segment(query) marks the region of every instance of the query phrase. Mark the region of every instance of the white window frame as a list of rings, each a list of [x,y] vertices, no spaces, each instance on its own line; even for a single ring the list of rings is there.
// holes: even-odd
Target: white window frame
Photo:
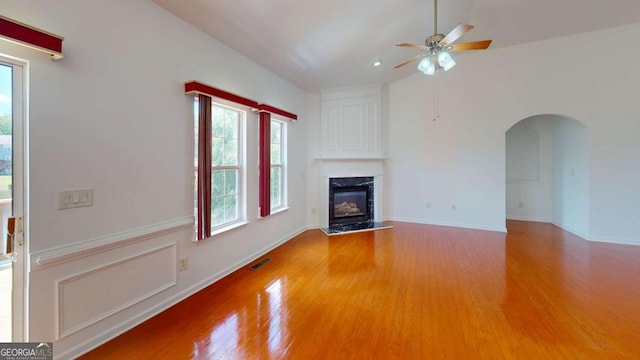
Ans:
[[[245,167],[246,161],[245,157],[246,149],[246,131],[247,111],[231,105],[227,105],[218,99],[212,99],[212,131],[214,126],[213,108],[217,107],[237,112],[239,116],[238,121],[237,147],[238,153],[237,155],[238,161],[237,165],[216,165],[213,161],[213,156],[212,154],[211,181],[212,196],[211,203],[211,217],[213,217],[214,205],[213,192],[214,184],[213,186],[214,172],[224,170],[238,170],[238,190],[237,206],[238,218],[233,220],[224,222],[215,226],[212,218],[211,223],[211,230],[212,236],[219,234],[243,225],[247,224],[246,215],[246,171]]]
[[[213,132],[214,122],[213,111],[215,107],[232,110],[238,112],[239,116],[238,123],[237,145],[238,149],[238,165],[216,165],[213,161],[213,154],[211,155],[212,159],[211,170],[211,212],[209,215],[211,218],[211,237],[215,236],[248,224],[246,213],[247,203],[246,198],[246,127],[248,110],[243,109],[236,104],[217,98],[212,98],[211,105],[211,129]],[[214,186],[213,182],[214,178],[214,172],[220,170],[230,170],[233,169],[238,169],[238,188],[237,209],[238,215],[237,219],[214,225],[213,217],[214,205],[213,192]],[[196,144],[195,149],[195,166],[197,167],[198,150],[197,146],[198,132],[198,117],[197,113],[198,109],[198,98],[196,95],[194,104],[195,118],[195,140]],[[194,196],[197,196],[197,182],[194,182]],[[194,205],[194,214],[197,214],[197,199]],[[213,142],[213,134],[210,135]],[[213,151],[213,143],[210,149]],[[197,177],[197,171],[195,173]]]
[[[271,215],[288,209],[288,193],[287,174],[288,170],[287,147],[287,141],[288,121],[287,121],[272,117],[271,120],[271,128],[273,131],[273,123],[277,123],[281,125],[280,144],[281,164],[275,164],[271,163],[270,170],[270,174],[274,167],[280,168],[281,172],[280,192],[281,196],[281,204],[274,206],[273,203],[273,198],[271,198]],[[271,194],[271,187],[268,192]],[[270,141],[270,146],[274,145]],[[273,184],[269,185],[273,187]]]

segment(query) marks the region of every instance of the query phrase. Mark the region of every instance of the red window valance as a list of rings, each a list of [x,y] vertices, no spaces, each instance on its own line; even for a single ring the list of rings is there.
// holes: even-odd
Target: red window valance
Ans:
[[[21,23],[17,21],[0,15],[0,38],[41,51],[45,52],[51,55],[53,60],[63,59],[62,48],[62,42],[64,38],[60,36],[46,32],[37,28]]]
[[[293,120],[297,120],[297,115],[295,114],[278,108],[267,104],[263,104],[251,99],[238,95],[195,81],[192,81],[185,83],[185,94],[202,94],[223,99],[244,105],[254,110],[261,112],[266,112],[274,114]]]

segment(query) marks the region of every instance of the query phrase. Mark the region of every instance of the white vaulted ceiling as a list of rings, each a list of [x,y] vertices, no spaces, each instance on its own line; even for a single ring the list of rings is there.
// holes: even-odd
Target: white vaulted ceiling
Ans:
[[[315,91],[326,88],[391,82],[416,72],[415,66],[408,65],[398,70],[392,67],[420,51],[393,46],[398,42],[424,43],[425,38],[433,34],[433,0],[180,0],[152,0],[157,4],[266,68],[308,91]],[[459,42],[487,39],[494,39],[490,49],[569,35],[640,22],[640,0],[438,0],[438,32],[445,34],[459,23],[467,23],[476,26]],[[606,51],[606,44],[594,44],[594,51]],[[377,59],[383,64],[377,68],[372,65]]]

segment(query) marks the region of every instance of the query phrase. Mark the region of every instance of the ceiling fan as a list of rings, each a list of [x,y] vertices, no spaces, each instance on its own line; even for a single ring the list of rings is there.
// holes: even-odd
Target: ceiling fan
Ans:
[[[429,36],[425,41],[425,45],[420,45],[408,43],[400,43],[395,46],[414,48],[424,50],[424,52],[407,60],[393,67],[398,68],[422,58],[418,65],[418,70],[427,75],[434,75],[437,69],[442,68],[447,71],[457,64],[449,53],[454,51],[467,50],[482,50],[488,48],[493,40],[485,40],[456,44],[452,44],[467,32],[471,30],[474,26],[466,24],[459,24],[450,32],[446,36],[437,32],[437,0],[434,0],[434,35]]]

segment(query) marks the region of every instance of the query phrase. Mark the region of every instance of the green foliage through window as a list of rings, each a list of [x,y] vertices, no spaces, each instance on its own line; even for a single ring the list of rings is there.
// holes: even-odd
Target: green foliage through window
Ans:
[[[276,209],[285,206],[284,192],[285,190],[284,175],[285,171],[284,144],[284,123],[276,120],[271,120],[271,137],[270,150],[271,154],[270,189],[271,209]]]
[[[4,115],[0,115],[0,135],[12,135],[12,120],[10,114],[2,114]]]
[[[211,183],[212,191],[212,227],[216,227],[239,220],[241,212],[240,205],[240,174],[241,168],[240,159],[240,123],[242,116],[241,111],[213,104],[212,109],[212,179]]]

